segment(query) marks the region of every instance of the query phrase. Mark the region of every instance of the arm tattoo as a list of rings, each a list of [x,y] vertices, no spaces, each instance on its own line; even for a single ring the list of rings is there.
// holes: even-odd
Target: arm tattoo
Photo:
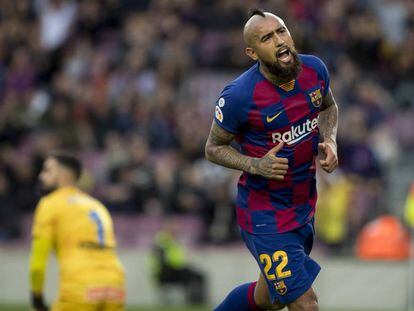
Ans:
[[[319,119],[318,126],[319,124],[319,129],[324,140],[330,140],[336,144],[336,134],[338,127],[338,107],[330,89],[329,92],[323,100],[322,106],[322,110],[319,114]]]
[[[217,164],[221,165],[225,167],[239,170],[250,173],[255,173],[251,163],[253,158],[243,155],[237,151],[237,150],[230,146],[231,141],[234,139],[235,135],[226,131],[219,126],[213,121],[208,139],[206,145],[205,150],[206,158],[210,161]]]
[[[319,120],[318,124],[319,126],[320,132],[324,140],[330,140],[336,144],[336,139],[338,123],[338,108],[334,98],[330,89],[329,92],[323,100],[322,109],[319,115]]]

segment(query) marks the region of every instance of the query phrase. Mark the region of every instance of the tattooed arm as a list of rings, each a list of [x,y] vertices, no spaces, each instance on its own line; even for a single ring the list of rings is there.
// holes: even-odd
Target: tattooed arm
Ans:
[[[319,121],[318,123],[320,131],[324,141],[328,140],[336,145],[336,140],[338,121],[338,107],[334,98],[331,90],[329,90],[328,94],[324,97],[321,109],[322,110],[319,115]]]
[[[230,133],[219,126],[213,121],[208,139],[205,148],[205,154],[207,159],[212,162],[223,166],[229,168],[240,170],[252,174],[256,174],[270,179],[281,180],[286,173],[288,166],[288,160],[284,158],[280,158],[275,155],[283,146],[283,142],[272,149],[262,158],[256,158],[243,155],[229,145],[236,135]]]
[[[319,118],[318,124],[323,140],[323,142],[319,144],[319,147],[326,156],[326,158],[320,161],[322,168],[329,173],[333,171],[338,165],[337,148],[336,139],[338,123],[338,108],[334,98],[330,89],[328,94],[324,97]]]
[[[252,164],[252,158],[241,154],[229,145],[235,137],[235,135],[223,129],[219,126],[213,121],[207,141],[205,148],[205,155],[208,160],[212,162],[226,167],[243,171],[249,173],[253,173]]]

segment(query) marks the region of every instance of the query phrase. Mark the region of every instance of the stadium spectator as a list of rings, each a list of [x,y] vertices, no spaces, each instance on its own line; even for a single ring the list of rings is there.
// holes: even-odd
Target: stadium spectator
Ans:
[[[315,7],[308,1],[242,1],[148,0],[144,1],[6,0],[0,2],[0,163],[12,193],[24,193],[36,187],[34,177],[40,168],[39,161],[50,149],[68,146],[75,147],[86,161],[92,177],[99,179],[92,193],[107,201],[114,212],[130,212],[140,215],[153,211],[145,207],[145,202],[159,201],[157,212],[161,215],[171,211],[174,191],[163,189],[162,185],[179,177],[182,166],[203,177],[193,193],[204,210],[196,209],[184,210],[202,218],[209,232],[228,227],[228,215],[215,212],[217,206],[235,198],[230,187],[221,203],[211,200],[215,179],[204,178],[213,168],[202,161],[204,141],[210,125],[214,99],[217,93],[232,77],[250,64],[242,51],[243,42],[240,33],[247,8],[255,4],[269,11],[277,12],[295,27],[290,30],[300,52],[319,55],[327,61],[337,100],[341,103],[341,117],[338,141],[340,164],[346,174],[354,174],[360,188],[357,208],[348,214],[348,241],[353,238],[365,222],[384,212],[399,213],[395,209],[402,204],[403,195],[412,179],[412,157],[414,149],[414,54],[407,52],[414,50],[414,7],[410,1],[394,1],[320,0]],[[130,192],[137,184],[136,176],[125,179],[119,184],[113,184],[118,177],[114,172],[133,158],[131,147],[137,134],[146,143],[150,155],[144,162],[144,167],[157,170],[159,158],[170,164],[163,176],[150,176],[151,195],[137,201]],[[20,216],[34,208],[33,195],[22,202],[13,201],[3,208],[19,223]],[[232,230],[222,230],[223,236],[209,241],[231,240]],[[33,171],[24,174],[15,159],[25,158],[25,168]],[[184,189],[194,189],[191,179],[179,179]],[[22,230],[15,230],[6,239],[16,239]],[[398,176],[397,182],[386,183],[390,176]],[[224,171],[220,173],[231,179],[233,173]],[[0,231],[8,226],[1,222]],[[206,194],[211,202],[203,202]]]
[[[187,263],[186,254],[184,248],[178,240],[179,224],[176,220],[170,219],[165,222],[163,229],[155,237],[151,256],[152,272],[158,286],[162,289],[168,290],[168,285],[178,285],[185,291],[186,302],[193,304],[202,304],[206,302],[206,283],[205,276]],[[162,297],[169,295],[165,291],[162,295]]]

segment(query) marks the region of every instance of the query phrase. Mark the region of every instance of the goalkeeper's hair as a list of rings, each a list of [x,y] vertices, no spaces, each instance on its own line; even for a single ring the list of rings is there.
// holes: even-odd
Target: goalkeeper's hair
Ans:
[[[67,168],[72,171],[77,181],[81,176],[82,172],[82,164],[78,157],[76,156],[72,153],[68,151],[60,150],[56,150],[49,153],[48,157],[50,157],[56,159],[59,164]]]

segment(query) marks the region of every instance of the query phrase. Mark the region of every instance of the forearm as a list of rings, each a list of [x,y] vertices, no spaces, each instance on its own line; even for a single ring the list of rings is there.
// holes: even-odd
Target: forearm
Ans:
[[[32,292],[36,294],[40,294],[42,293],[45,275],[46,266],[49,254],[52,247],[52,243],[48,239],[37,238],[33,240],[30,258],[30,287]]]
[[[319,129],[324,141],[327,142],[331,142],[335,144],[336,146],[336,140],[338,124],[338,108],[336,104],[333,104],[321,112],[320,111],[318,123]]]
[[[207,146],[206,151],[206,158],[210,161],[228,168],[234,169],[249,173],[255,173],[252,163],[256,159],[242,154],[235,149],[229,145],[222,145],[220,146]]]
[[[35,294],[42,294],[43,290],[44,278],[45,274],[45,270],[41,269],[31,269],[30,274],[30,280],[31,292]]]

